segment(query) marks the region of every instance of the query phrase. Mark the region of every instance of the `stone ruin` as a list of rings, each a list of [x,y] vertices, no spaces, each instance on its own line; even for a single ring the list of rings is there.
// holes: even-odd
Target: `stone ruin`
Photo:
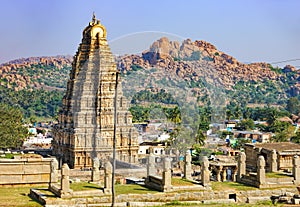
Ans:
[[[155,157],[152,153],[148,156],[147,163],[147,176],[145,180],[145,184],[147,187],[155,189],[164,192],[168,192],[173,191],[174,187],[171,182],[172,178],[172,167],[171,160],[168,156],[163,157],[163,169],[162,174],[163,175],[159,176],[158,175],[155,164]],[[196,185],[191,188],[198,189],[205,189],[202,187],[206,187],[209,185],[210,181],[210,177],[209,162],[207,157],[204,157],[203,161],[201,164],[200,183],[192,179],[192,172],[191,155],[188,151],[185,155],[184,160],[184,173],[183,178],[186,180],[192,181],[196,184],[202,184],[202,186]]]
[[[186,153],[184,157],[184,178],[188,180],[192,180],[192,165],[191,163],[192,159],[191,154],[190,152],[186,152]]]
[[[295,185],[299,185],[300,183],[300,160],[298,156],[296,154],[293,158],[293,166],[291,175],[286,174],[286,176],[282,177],[267,177],[266,174],[267,170],[266,168],[266,164],[264,156],[260,155],[257,160],[256,168],[256,172],[248,171],[247,172],[246,165],[246,156],[244,152],[241,152],[239,156],[238,166],[237,181],[248,185],[253,186],[260,188],[278,187]],[[278,172],[277,168],[273,167],[276,163],[271,163],[271,169],[275,170],[271,173],[275,173]]]
[[[51,163],[51,171],[50,175],[51,175],[49,184],[48,189],[57,196],[61,198],[68,198],[72,197],[74,193],[73,192],[70,188],[70,181],[69,174],[70,176],[70,171],[69,167],[67,163],[64,163],[61,169],[61,176],[60,185],[58,185],[58,163],[56,159],[53,159]],[[111,194],[112,180],[112,167],[111,162],[107,161],[104,166],[104,186],[102,190],[104,194]],[[92,174],[92,180],[93,182],[97,182],[99,184],[100,179],[99,166],[99,160],[100,159],[97,158],[93,159],[94,162]]]
[[[151,188],[164,192],[168,192],[172,190],[171,177],[172,177],[171,170],[171,159],[167,157],[164,157],[163,160],[163,168],[162,177],[156,175],[155,160],[155,158],[153,154],[150,154],[148,158],[147,169],[147,176],[145,181],[145,185],[150,188]]]

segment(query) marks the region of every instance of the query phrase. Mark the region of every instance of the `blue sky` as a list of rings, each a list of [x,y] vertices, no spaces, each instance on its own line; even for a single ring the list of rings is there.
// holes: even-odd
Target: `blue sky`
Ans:
[[[296,0],[196,0],[177,1],[173,0],[154,0],[150,1],[134,0],[109,0],[25,0],[1,0],[0,21],[1,25],[0,52],[0,63],[22,57],[56,55],[67,54],[74,55],[82,37],[82,30],[89,23],[93,10],[106,28],[111,46],[122,48],[124,52],[132,52],[136,46],[137,53],[142,48],[147,49],[152,41],[160,36],[168,36],[178,38],[179,40],[189,38],[193,40],[204,40],[213,44],[220,50],[225,52],[243,62],[276,62],[282,60],[300,58],[300,1]],[[300,66],[300,60],[289,64]]]

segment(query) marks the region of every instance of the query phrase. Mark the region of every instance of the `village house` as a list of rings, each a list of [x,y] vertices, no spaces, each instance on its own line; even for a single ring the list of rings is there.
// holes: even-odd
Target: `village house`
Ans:
[[[267,133],[263,132],[255,131],[240,131],[236,130],[238,131],[232,131],[234,137],[239,138],[246,138],[259,142],[264,143],[269,142],[271,137],[272,137],[272,133],[268,132]]]
[[[140,144],[139,147],[138,155],[141,156],[151,154],[149,153],[156,155],[164,155],[165,153],[165,143],[161,142],[144,142]]]

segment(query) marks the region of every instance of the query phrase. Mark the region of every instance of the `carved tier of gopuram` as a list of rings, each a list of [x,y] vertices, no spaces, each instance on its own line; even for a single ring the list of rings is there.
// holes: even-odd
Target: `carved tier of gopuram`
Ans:
[[[67,91],[63,99],[63,105],[62,109],[59,113],[59,122],[53,129],[54,138],[53,147],[53,151],[61,163],[64,162],[68,163],[71,168],[88,168],[92,166],[92,159],[97,157],[101,160],[107,160],[112,156],[113,144],[114,118],[114,102],[116,78],[117,71],[115,62],[106,39],[106,29],[94,15],[92,20],[83,32],[82,42],[79,46],[77,53],[74,57],[70,74],[70,78],[67,85]],[[137,162],[138,143],[137,138],[138,134],[132,124],[132,116],[128,109],[126,100],[122,92],[120,80],[118,80],[117,101],[117,122],[116,141],[117,159],[127,162],[133,163]]]

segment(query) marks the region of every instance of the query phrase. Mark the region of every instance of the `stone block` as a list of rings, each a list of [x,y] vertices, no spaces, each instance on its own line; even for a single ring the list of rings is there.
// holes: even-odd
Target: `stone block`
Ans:
[[[11,174],[12,175],[5,174],[4,175],[0,175],[0,184],[13,184],[24,183],[21,175]]]
[[[233,199],[213,199],[211,200],[203,200],[203,202],[201,203],[206,204],[226,204],[235,203],[235,200]]]
[[[46,173],[50,173],[50,163],[46,164],[42,164],[42,162],[38,162],[40,163],[36,163],[32,164],[34,163],[25,164],[23,167],[24,174],[37,174]]]
[[[246,203],[255,204],[258,202],[267,201],[271,201],[271,200],[270,196],[264,196],[266,197],[260,196],[256,197],[248,197]]]
[[[23,166],[22,164],[24,163],[20,162],[22,163],[15,163],[17,164],[10,163],[12,164],[4,163],[0,163],[0,170],[1,174],[21,174],[19,173],[23,172]]]

